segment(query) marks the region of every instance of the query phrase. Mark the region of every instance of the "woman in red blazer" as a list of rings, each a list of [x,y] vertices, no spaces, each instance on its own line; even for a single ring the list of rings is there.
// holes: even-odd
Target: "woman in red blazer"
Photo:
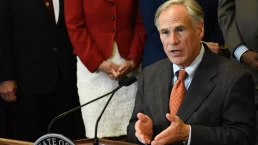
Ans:
[[[129,73],[137,73],[136,70],[141,62],[142,55],[146,33],[140,15],[138,6],[139,0],[65,0],[65,17],[69,35],[74,48],[74,52],[78,57],[77,68],[78,66],[77,74],[78,80],[77,85],[81,104],[91,100],[117,87],[117,79],[120,77]],[[134,98],[137,87],[136,83],[127,88],[121,89],[115,95],[105,112],[99,124],[98,133],[98,137],[108,137],[126,135],[126,127],[130,118],[134,104]],[[90,138],[94,137],[94,128],[96,120],[100,113],[106,101],[103,99],[85,107],[82,110],[84,122],[86,130],[86,136]]]

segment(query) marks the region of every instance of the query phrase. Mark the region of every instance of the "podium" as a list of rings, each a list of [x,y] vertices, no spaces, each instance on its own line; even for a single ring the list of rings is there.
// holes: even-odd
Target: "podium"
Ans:
[[[7,139],[3,138],[0,138],[0,145],[33,145],[33,143],[32,142],[28,142],[16,140]]]
[[[99,139],[99,145],[137,145],[135,144],[125,142],[117,141],[116,141],[104,139]],[[85,139],[81,140],[76,140],[75,143],[77,145],[93,145],[93,139]]]
[[[22,141],[9,139],[0,138],[0,145],[33,145],[33,143],[31,142]],[[137,145],[135,144],[129,143],[118,141],[109,140],[105,139],[99,139],[99,145]],[[80,140],[76,140],[75,143],[77,145],[93,145],[93,139],[84,139]]]

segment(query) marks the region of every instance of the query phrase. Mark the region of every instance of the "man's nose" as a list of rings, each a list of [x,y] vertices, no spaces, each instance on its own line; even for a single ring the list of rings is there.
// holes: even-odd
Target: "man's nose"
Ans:
[[[178,44],[179,42],[179,40],[176,34],[175,33],[171,33],[170,40],[169,39],[170,44],[175,45],[173,44]]]

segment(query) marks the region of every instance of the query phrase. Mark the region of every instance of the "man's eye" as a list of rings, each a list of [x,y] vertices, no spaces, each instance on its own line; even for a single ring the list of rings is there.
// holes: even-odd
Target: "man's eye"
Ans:
[[[185,30],[182,28],[177,29],[178,32],[183,32]]]
[[[161,34],[168,34],[168,32],[166,31],[162,31]]]

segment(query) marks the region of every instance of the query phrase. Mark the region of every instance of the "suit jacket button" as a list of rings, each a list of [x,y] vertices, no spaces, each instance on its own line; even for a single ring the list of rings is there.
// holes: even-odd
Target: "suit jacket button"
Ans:
[[[111,7],[114,6],[114,3],[111,2],[109,3]]]
[[[57,51],[58,51],[58,48],[55,48],[52,50]]]
[[[113,16],[110,18],[113,20],[116,18]]]
[[[115,29],[110,30],[114,33],[115,31]]]

